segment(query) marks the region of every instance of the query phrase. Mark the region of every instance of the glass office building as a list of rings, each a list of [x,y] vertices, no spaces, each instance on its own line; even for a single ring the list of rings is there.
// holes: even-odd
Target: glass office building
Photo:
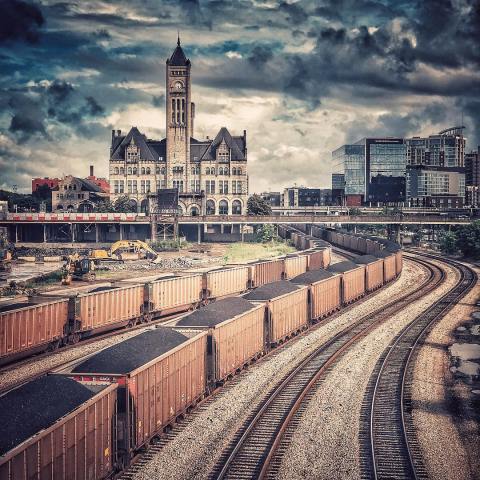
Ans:
[[[406,186],[405,182],[406,168],[406,151],[403,139],[397,138],[365,138],[353,144],[343,146],[336,150],[332,154],[335,174],[344,174],[344,191],[346,205],[379,205],[404,203],[406,195]]]

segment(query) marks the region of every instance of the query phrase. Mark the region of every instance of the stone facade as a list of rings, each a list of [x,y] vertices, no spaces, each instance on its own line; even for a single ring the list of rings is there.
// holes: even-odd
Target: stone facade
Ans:
[[[191,63],[186,57],[178,40],[176,49],[166,63],[166,138],[158,141],[149,139],[134,126],[125,136],[118,130],[113,130],[110,154],[110,197],[113,202],[122,195],[128,195],[139,211],[147,211],[149,203],[148,196],[166,188],[179,188],[179,211],[186,215],[213,214],[246,214],[248,188],[246,131],[240,136],[232,136],[226,128],[222,127],[214,139],[197,140],[194,136],[195,105],[191,100]]]
[[[94,203],[103,198],[108,198],[108,193],[104,192],[100,187],[90,181],[69,175],[67,175],[59,181],[57,187],[52,192],[52,211],[79,211],[88,212],[94,210]]]

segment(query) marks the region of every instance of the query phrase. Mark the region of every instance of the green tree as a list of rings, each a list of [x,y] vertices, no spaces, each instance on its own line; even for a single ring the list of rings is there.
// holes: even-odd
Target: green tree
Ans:
[[[444,231],[439,234],[438,238],[440,246],[441,251],[448,254],[452,254],[456,252],[458,248],[457,247],[457,237],[455,233],[451,231]]]
[[[264,224],[260,226],[259,226],[257,230],[256,231],[256,238],[258,242],[265,243],[272,241],[276,238],[276,234],[275,227],[273,224]]]
[[[115,209],[113,203],[107,198],[99,198],[94,201],[95,206],[95,210],[98,212],[107,213],[111,213],[115,212]]]
[[[480,258],[480,221],[477,220],[468,225],[459,228],[457,234],[457,240],[456,245],[458,249],[462,252],[464,256],[472,257],[476,258]]]
[[[257,194],[252,194],[254,195],[250,196],[247,202],[247,211],[248,215],[271,215],[272,211],[271,206],[263,199]]]
[[[123,195],[116,200],[113,205],[114,209],[115,212],[126,213],[134,213],[137,211],[136,208],[131,200],[128,196],[129,195]]]
[[[362,214],[362,211],[358,208],[354,207],[349,209],[349,215],[353,216],[357,216]]]

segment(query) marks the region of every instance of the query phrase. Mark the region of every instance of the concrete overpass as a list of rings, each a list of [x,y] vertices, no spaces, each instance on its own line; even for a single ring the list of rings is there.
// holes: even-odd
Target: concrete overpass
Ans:
[[[248,226],[263,224],[312,224],[335,225],[390,225],[395,230],[401,225],[439,226],[444,225],[464,225],[470,223],[471,218],[450,218],[446,215],[436,214],[414,213],[398,215],[364,214],[356,216],[346,215],[320,215],[316,214],[256,216],[234,215],[226,216],[182,216],[176,218],[172,216],[148,216],[144,214],[128,213],[8,213],[0,218],[0,226],[7,226],[9,230],[9,238],[16,242],[87,242],[94,243],[111,242],[123,239],[169,237],[177,227],[190,237],[200,240],[211,235],[218,235],[217,240],[222,241],[222,235],[233,235],[243,236]]]

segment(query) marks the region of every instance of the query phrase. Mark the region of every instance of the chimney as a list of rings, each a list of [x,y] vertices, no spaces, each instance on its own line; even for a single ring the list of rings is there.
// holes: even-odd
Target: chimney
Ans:
[[[115,137],[115,131],[116,130],[112,129],[112,143],[113,145],[113,141]]]
[[[120,136],[121,134],[121,130],[119,130],[121,129],[117,130],[117,136]]]
[[[90,177],[93,177],[94,175],[94,166],[92,165],[90,165]]]

